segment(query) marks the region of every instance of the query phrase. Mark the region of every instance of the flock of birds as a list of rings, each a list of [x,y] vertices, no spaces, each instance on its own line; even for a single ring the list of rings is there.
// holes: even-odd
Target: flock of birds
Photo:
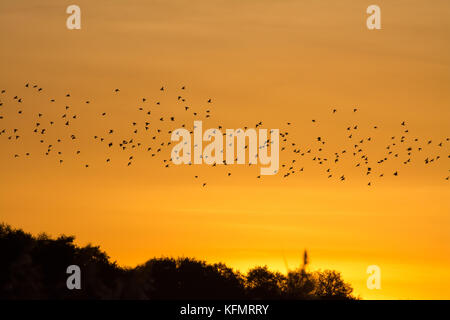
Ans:
[[[347,180],[346,174],[338,173],[337,166],[346,158],[350,158],[354,167],[361,169],[367,180],[367,185],[371,186],[375,178],[381,179],[386,175],[398,176],[401,168],[385,171],[384,163],[400,159],[400,165],[408,165],[417,160],[421,161],[426,165],[431,165],[450,157],[448,150],[449,141],[448,137],[438,141],[413,137],[405,121],[399,121],[400,134],[391,136],[388,143],[384,145],[383,155],[376,158],[369,156],[369,145],[376,140],[375,136],[362,136],[358,123],[344,127],[346,143],[341,143],[347,147],[329,152],[326,137],[321,135],[308,144],[301,144],[292,140],[289,130],[295,125],[288,121],[280,132],[280,167],[277,173],[283,178],[290,178],[304,172],[308,164],[314,163],[330,179]],[[170,152],[173,144],[170,140],[171,132],[180,127],[188,129],[186,121],[188,115],[194,120],[208,120],[212,118],[213,102],[211,98],[204,99],[206,107],[194,108],[188,104],[185,97],[186,87],[181,85],[172,101],[178,104],[179,113],[174,114],[174,108],[163,109],[160,101],[151,101],[145,97],[140,97],[135,107],[140,116],[129,124],[129,132],[121,135],[113,127],[90,137],[91,141],[103,144],[105,148],[111,150],[116,149],[127,153],[126,166],[133,166],[136,150],[144,150],[152,157],[159,159],[163,168],[169,168],[171,164]],[[3,88],[0,92],[0,144],[2,138],[9,142],[21,142],[23,131],[33,134],[42,148],[41,156],[53,159],[52,155],[56,155],[57,162],[62,166],[66,157],[78,157],[83,151],[74,143],[75,148],[71,154],[62,153],[60,145],[67,142],[77,142],[79,138],[77,132],[62,130],[63,126],[70,129],[74,122],[78,121],[77,109],[71,103],[80,104],[73,101],[70,93],[66,93],[60,101],[48,96],[48,102],[61,111],[58,116],[46,115],[44,111],[38,111],[25,106],[23,97],[15,94],[11,95]],[[29,112],[34,119],[33,127],[21,128],[20,123],[7,119],[15,112],[19,119]],[[44,94],[44,89],[36,84],[25,83],[25,90],[32,90],[32,94]],[[12,158],[32,157],[31,151],[20,153],[13,153]],[[263,127],[263,121],[243,127],[244,130]],[[268,148],[274,142],[270,138],[258,148]],[[98,114],[99,118],[108,119],[109,113],[105,111]],[[122,92],[118,88],[110,90],[112,95],[118,95]],[[319,126],[319,119],[311,119],[311,126]],[[332,108],[330,112],[331,117],[338,113],[338,109]],[[231,167],[227,166],[226,176],[232,176]],[[106,165],[112,161],[112,156],[104,158]],[[159,89],[162,95],[168,92],[164,86]],[[377,131],[380,126],[374,125],[370,130]],[[207,187],[207,181],[201,181],[200,186]],[[443,179],[449,181],[448,169]],[[200,175],[196,174],[193,178],[200,182]],[[218,125],[218,130],[225,130],[224,125]],[[81,163],[86,168],[90,168],[90,163]],[[359,112],[358,108],[352,108],[351,113]],[[92,101],[86,100],[81,103],[89,105]],[[48,135],[52,130],[56,137]],[[3,152],[7,157],[12,155]],[[256,179],[262,179],[259,174]]]

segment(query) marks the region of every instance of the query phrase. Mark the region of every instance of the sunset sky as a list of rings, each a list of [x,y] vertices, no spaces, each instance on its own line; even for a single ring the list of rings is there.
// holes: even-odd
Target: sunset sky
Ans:
[[[282,272],[300,266],[303,250],[308,249],[312,269],[337,269],[363,299],[450,299],[450,216],[449,153],[450,97],[450,1],[444,0],[351,1],[347,0],[95,0],[1,0],[0,5],[0,89],[7,90],[1,97],[0,130],[18,128],[21,138],[15,143],[0,135],[0,221],[36,234],[74,234],[79,244],[96,243],[122,266],[135,266],[154,256],[192,256],[212,262],[224,262],[243,271],[260,264]],[[194,120],[204,120],[204,127],[238,128],[263,122],[262,128],[289,131],[289,143],[294,142],[302,149],[317,148],[316,136],[324,137],[327,155],[354,148],[345,128],[358,124],[357,139],[371,137],[373,141],[362,145],[378,176],[367,177],[349,154],[337,165],[331,164],[334,177],[328,180],[325,167],[289,151],[280,152],[280,163],[289,164],[292,158],[305,171],[283,179],[282,173],[258,179],[259,167],[246,165],[215,168],[205,165],[164,167],[161,161],[170,155],[170,149],[158,160],[144,150],[122,151],[103,146],[93,136],[109,138],[106,130],[115,128],[115,143],[123,136],[133,137],[131,122],[144,122],[141,108],[151,110],[154,118],[175,116],[176,121],[150,122],[165,131],[177,129],[183,124],[191,128]],[[407,135],[405,146],[423,147],[422,153],[413,153],[410,164],[404,165],[405,156],[380,166],[375,163],[392,139]],[[63,113],[78,115],[69,128],[56,124],[42,145],[32,131],[35,122],[60,121]],[[366,29],[366,8],[373,3],[381,7],[382,30]],[[66,29],[66,8],[73,3],[81,7],[81,30]],[[370,290],[366,286],[366,267],[377,264],[381,269],[381,290]],[[63,166],[56,155],[44,156],[45,147],[60,136],[64,141],[54,149],[62,151]],[[193,111],[198,109],[198,116],[187,115],[177,96],[181,94]],[[149,138],[141,131],[134,139],[145,144]],[[423,159],[437,156],[441,158],[426,166]],[[37,84],[43,92],[24,87],[26,83]],[[75,144],[68,138],[73,132],[79,138]],[[24,100],[20,106],[13,98],[16,94]],[[133,156],[133,166],[127,166],[127,158]],[[206,110],[211,110],[211,119],[205,120]],[[346,181],[337,179],[345,173]],[[79,158],[73,153],[80,148]]]

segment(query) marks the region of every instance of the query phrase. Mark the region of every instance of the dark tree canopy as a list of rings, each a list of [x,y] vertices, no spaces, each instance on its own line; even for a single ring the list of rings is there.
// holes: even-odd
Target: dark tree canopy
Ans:
[[[110,261],[108,255],[97,246],[88,245],[83,247],[74,244],[74,236],[63,236],[53,239],[44,234],[35,237],[19,229],[14,229],[5,224],[0,224],[0,299],[158,299],[162,300],[179,299],[354,299],[351,286],[343,281],[340,273],[332,270],[318,271],[310,273],[305,271],[307,260],[301,269],[291,271],[286,275],[270,271],[267,266],[254,268],[243,274],[221,263],[212,264],[192,258],[172,258],[168,257],[154,258],[134,268],[123,268]],[[69,265],[78,265],[82,271],[81,290],[69,290],[66,285],[67,275],[66,270]]]

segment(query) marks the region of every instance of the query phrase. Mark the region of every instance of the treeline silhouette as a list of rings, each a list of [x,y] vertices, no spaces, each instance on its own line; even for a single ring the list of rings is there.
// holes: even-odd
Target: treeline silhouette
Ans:
[[[15,229],[5,224],[0,224],[0,299],[152,299],[156,300],[173,299],[356,299],[352,294],[352,287],[344,282],[339,272],[330,270],[310,272],[306,271],[307,259],[306,252],[303,266],[284,275],[278,272],[272,272],[266,267],[255,267],[244,274],[234,270],[222,263],[211,264],[191,258],[154,258],[134,268],[124,268],[111,261],[106,253],[97,246],[88,245],[83,247],[74,244],[74,236],[61,236],[55,239],[43,234],[36,237],[19,229]],[[70,275],[66,273],[68,265],[78,265],[81,270],[81,290],[69,290],[65,284]]]

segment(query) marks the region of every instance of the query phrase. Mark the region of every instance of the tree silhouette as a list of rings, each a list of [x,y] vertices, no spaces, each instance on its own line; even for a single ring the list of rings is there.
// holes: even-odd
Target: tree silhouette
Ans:
[[[313,276],[314,276],[316,284],[314,292],[316,296],[329,299],[342,299],[350,296],[353,290],[350,285],[344,282],[339,272],[332,270],[326,270],[322,272],[315,272]]]
[[[344,282],[339,272],[328,270],[309,273],[306,269],[308,258],[305,250],[303,266],[297,270],[289,271],[286,276],[278,272],[271,272],[267,266],[253,268],[243,275],[222,263],[211,264],[192,258],[172,258],[168,257],[154,258],[134,268],[123,268],[111,261],[107,254],[91,244],[81,247],[75,244],[73,236],[63,236],[53,239],[44,233],[36,237],[19,229],[14,229],[5,224],[0,224],[0,299],[151,299],[158,300],[181,299],[354,299],[350,285]],[[68,265],[78,265],[82,271],[81,290],[69,290],[65,284],[68,276],[66,272]]]
[[[255,267],[249,271],[246,277],[246,286],[249,297],[255,299],[278,299],[282,297],[283,284],[285,281],[285,277],[281,274],[277,272],[273,272],[269,271],[267,266],[262,267]]]

